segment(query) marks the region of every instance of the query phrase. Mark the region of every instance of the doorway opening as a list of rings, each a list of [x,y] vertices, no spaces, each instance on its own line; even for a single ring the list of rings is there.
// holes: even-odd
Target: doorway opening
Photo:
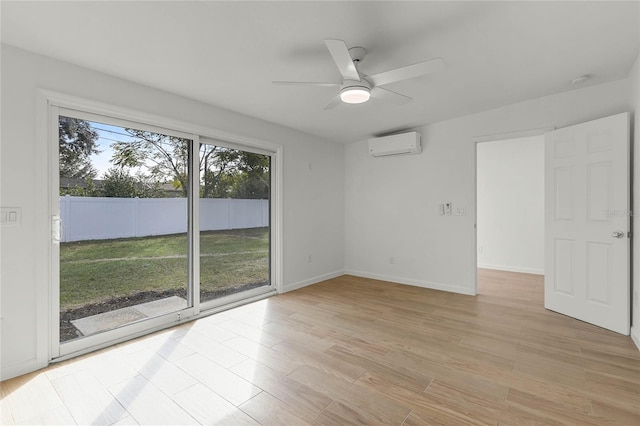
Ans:
[[[545,232],[544,189],[545,183],[544,134],[524,137],[477,143],[476,170],[477,214],[477,287],[480,294],[517,293],[542,306],[544,299],[544,264]]]
[[[503,143],[488,156],[484,150],[497,147],[496,143],[480,143],[491,139],[476,140],[477,158],[477,252],[475,265],[498,271],[521,274],[535,272],[536,264],[517,263],[523,259],[529,262],[543,257],[543,305],[545,309],[619,333],[629,335],[631,306],[630,293],[630,178],[629,145],[630,141],[629,112],[614,115],[546,132],[537,157],[545,157],[539,169],[544,171],[543,201],[536,205],[544,206],[544,216],[540,225],[520,222],[541,210],[529,208],[522,197],[533,191],[526,189],[527,158],[518,163],[504,156],[510,149],[524,145],[525,138]],[[508,243],[499,245],[504,251],[501,258],[490,257],[493,246],[489,239],[502,234]],[[535,235],[534,229],[545,229],[537,237],[544,242],[542,251],[535,252],[523,235]],[[502,167],[512,171],[507,174],[493,177]],[[498,279],[491,290],[500,291],[501,285]],[[486,288],[481,281],[479,286],[481,294]],[[530,131],[525,137],[543,133]],[[503,194],[508,192],[510,196],[492,199]],[[476,280],[485,278],[477,273]],[[487,184],[487,176],[494,178]]]

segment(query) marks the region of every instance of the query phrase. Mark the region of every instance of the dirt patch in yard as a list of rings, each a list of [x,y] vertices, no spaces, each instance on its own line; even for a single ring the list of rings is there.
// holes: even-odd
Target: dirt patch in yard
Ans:
[[[137,305],[174,296],[178,296],[186,299],[186,289],[174,289],[160,292],[158,291],[145,291],[122,297],[113,298],[104,302],[86,305],[79,308],[65,310],[60,312],[60,341],[63,342],[77,338],[83,335],[70,321],[112,311],[118,309]],[[201,292],[201,300],[209,300],[251,289],[267,285],[265,282],[259,282],[232,287],[227,287],[218,290]]]

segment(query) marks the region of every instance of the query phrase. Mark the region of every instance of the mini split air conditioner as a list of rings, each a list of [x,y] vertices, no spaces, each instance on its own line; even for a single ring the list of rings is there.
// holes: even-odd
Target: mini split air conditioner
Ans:
[[[422,149],[421,140],[421,134],[414,132],[410,132],[399,134],[376,138],[369,139],[369,151],[372,156],[377,157],[406,154],[416,154],[421,153]]]

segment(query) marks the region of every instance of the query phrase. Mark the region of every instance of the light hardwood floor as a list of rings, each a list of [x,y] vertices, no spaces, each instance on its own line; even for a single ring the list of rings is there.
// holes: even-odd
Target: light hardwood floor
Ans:
[[[480,294],[476,297],[345,276],[225,312],[78,358],[2,383],[1,424],[227,424],[303,425],[307,424],[474,425],[570,425],[640,424],[640,352],[629,338],[543,309],[542,277],[534,275],[479,270]]]

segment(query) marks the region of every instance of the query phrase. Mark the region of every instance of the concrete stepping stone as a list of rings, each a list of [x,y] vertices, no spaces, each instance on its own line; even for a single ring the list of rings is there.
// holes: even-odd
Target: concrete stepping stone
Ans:
[[[137,305],[133,307],[147,317],[152,317],[164,314],[181,310],[187,308],[187,303],[185,299],[177,296],[172,296],[166,298]]]
[[[177,296],[172,296],[167,298],[157,300],[129,307],[122,308],[107,312],[83,318],[72,320],[71,323],[85,336],[113,329],[137,321],[147,318],[153,317],[181,310],[187,307],[186,300]]]
[[[84,336],[85,336],[115,328],[147,317],[133,307],[127,307],[100,314],[95,315],[70,321]]]

